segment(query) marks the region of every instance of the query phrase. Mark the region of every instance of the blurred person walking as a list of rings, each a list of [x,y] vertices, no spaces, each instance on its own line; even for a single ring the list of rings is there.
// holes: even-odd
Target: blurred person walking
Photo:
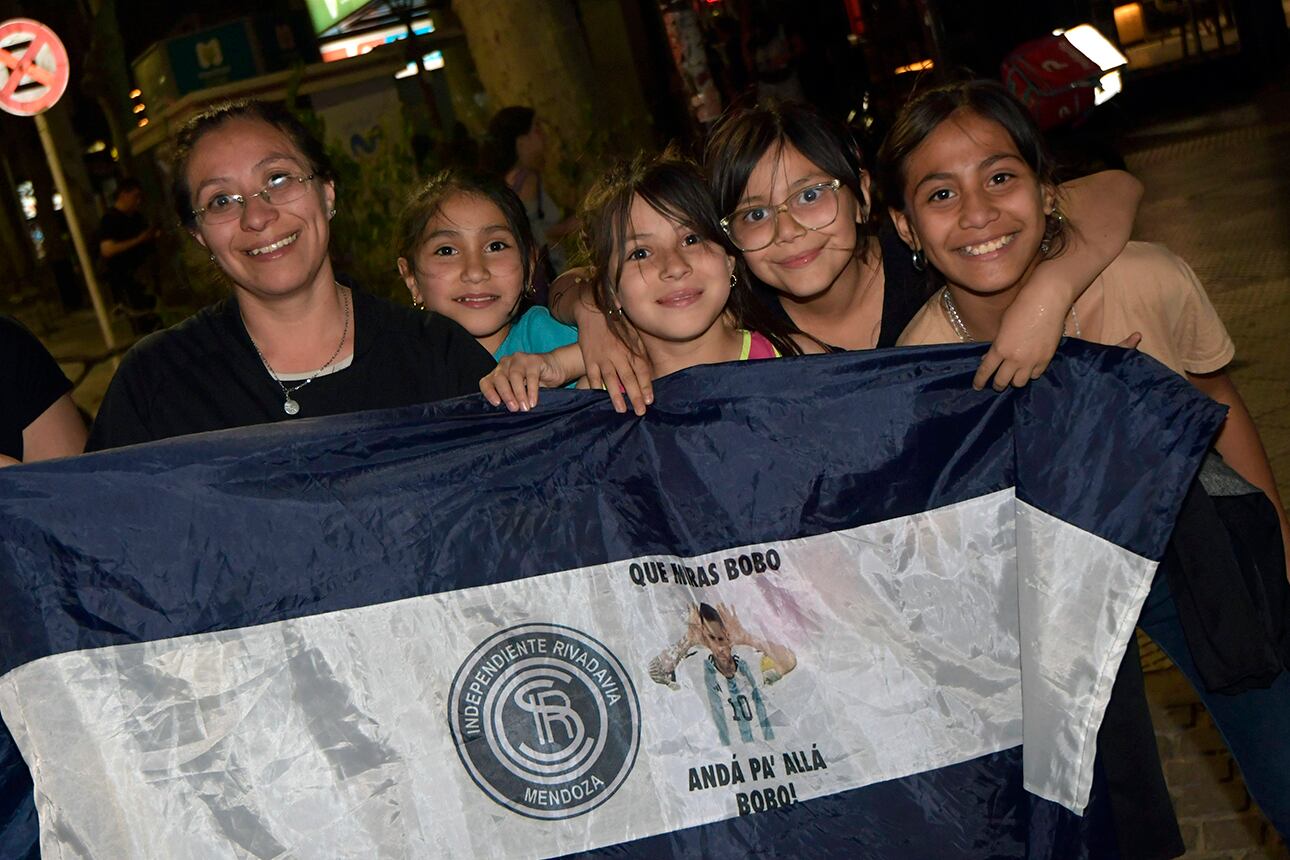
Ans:
[[[490,121],[483,159],[485,168],[502,176],[524,204],[539,250],[539,258],[534,280],[536,303],[546,305],[547,289],[556,272],[563,271],[567,263],[567,256],[559,244],[578,229],[579,223],[576,216],[565,217],[562,209],[548,193],[543,182],[546,152],[546,134],[544,125],[532,108],[511,106],[499,110]]]
[[[128,314],[134,334],[145,334],[161,327],[161,319],[155,314],[156,298],[139,279],[140,272],[155,259],[156,242],[161,230],[149,224],[142,211],[144,197],[141,183],[135,178],[126,178],[117,186],[113,203],[104,215],[99,227],[99,252],[103,262],[104,274],[114,302]]]

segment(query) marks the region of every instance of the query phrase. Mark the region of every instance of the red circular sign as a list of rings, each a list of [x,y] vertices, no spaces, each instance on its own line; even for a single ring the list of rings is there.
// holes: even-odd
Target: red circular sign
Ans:
[[[59,38],[45,25],[31,19],[11,19],[0,24],[0,108],[9,113],[22,116],[32,116],[52,107],[64,93],[69,79],[69,64],[67,52]]]

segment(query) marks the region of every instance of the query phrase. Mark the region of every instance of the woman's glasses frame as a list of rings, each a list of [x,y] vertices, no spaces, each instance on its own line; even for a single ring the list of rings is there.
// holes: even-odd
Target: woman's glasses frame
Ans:
[[[292,174],[281,174],[276,176],[259,191],[247,196],[235,194],[221,194],[216,197],[226,197],[236,202],[238,206],[212,211],[210,206],[192,210],[193,217],[205,224],[229,223],[240,218],[249,200],[259,197],[271,205],[277,206],[293,202],[302,196],[306,184],[315,178],[315,173],[306,175]],[[283,179],[292,180],[274,188],[273,184],[275,179]]]

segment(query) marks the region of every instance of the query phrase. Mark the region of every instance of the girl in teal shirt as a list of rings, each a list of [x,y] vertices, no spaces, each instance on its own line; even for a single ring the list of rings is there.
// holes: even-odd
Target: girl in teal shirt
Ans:
[[[433,177],[412,196],[401,215],[398,228],[398,268],[416,306],[454,319],[498,359],[516,352],[543,353],[577,342],[577,329],[554,320],[545,308],[531,304],[537,248],[522,202],[510,188],[494,177],[447,169]]]

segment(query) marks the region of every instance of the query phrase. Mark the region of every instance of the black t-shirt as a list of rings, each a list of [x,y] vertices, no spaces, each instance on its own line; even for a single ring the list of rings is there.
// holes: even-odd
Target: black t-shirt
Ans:
[[[229,298],[166,330],[149,335],[130,350],[110,384],[91,431],[87,450],[99,450],[188,434],[292,419],[283,411],[284,391],[263,366],[243,325],[236,300]],[[354,355],[349,367],[317,378],[291,395],[300,407],[298,419],[423,403],[478,392],[478,381],[496,365],[489,353],[461,327],[448,318],[403,307],[353,289]]]
[[[101,219],[98,236],[100,242],[107,240],[122,242],[137,237],[148,228],[148,222],[141,212],[125,213],[111,206]],[[153,250],[153,242],[149,241],[141,244],[121,253],[103,259],[104,272],[109,279],[129,277],[146,261]]]
[[[892,225],[885,223],[880,228],[878,235],[884,270],[882,315],[877,348],[893,347],[900,335],[934,290],[925,273],[914,269],[910,249],[902,241]],[[785,318],[790,317],[773,289],[754,280],[754,292],[773,313]]]
[[[71,383],[38,339],[19,322],[9,317],[0,316],[0,398],[0,454],[23,460],[23,430],[73,387]]]

